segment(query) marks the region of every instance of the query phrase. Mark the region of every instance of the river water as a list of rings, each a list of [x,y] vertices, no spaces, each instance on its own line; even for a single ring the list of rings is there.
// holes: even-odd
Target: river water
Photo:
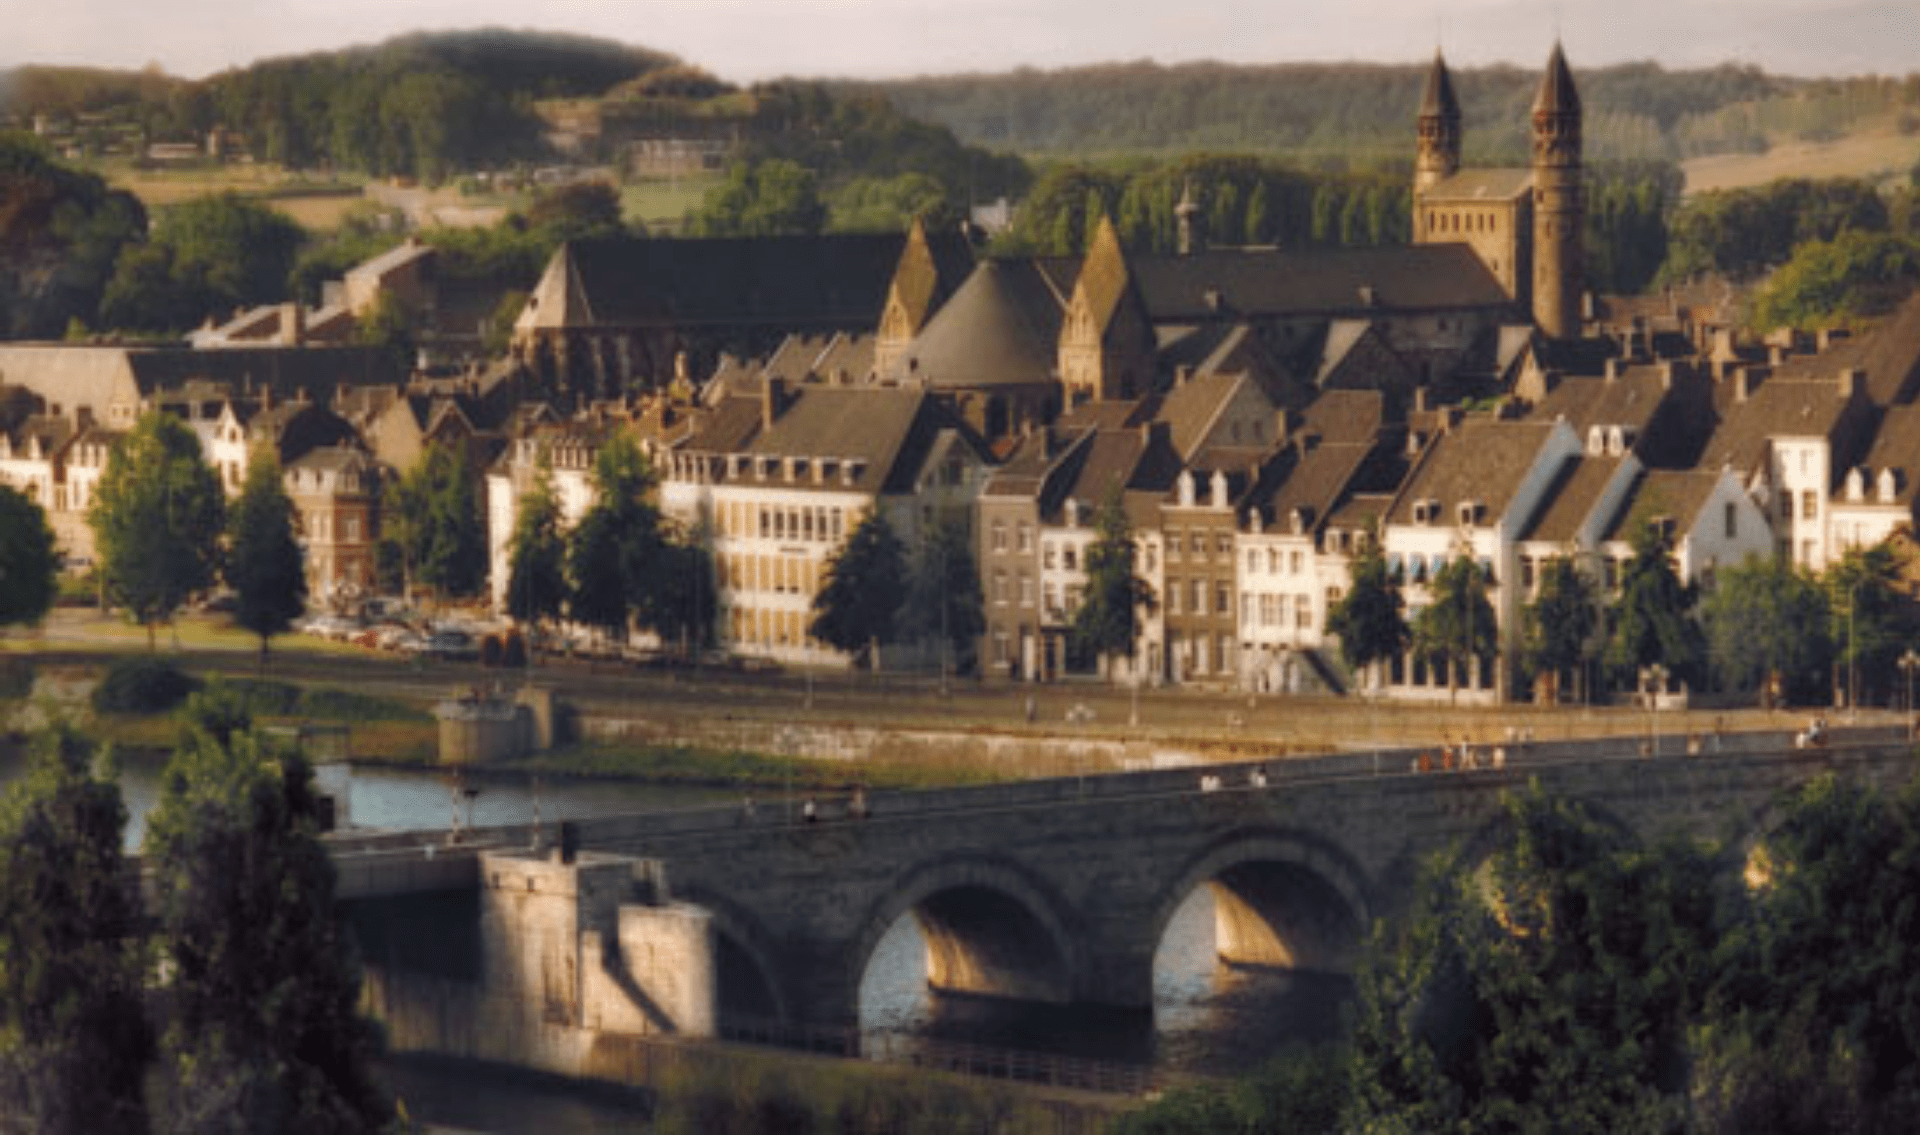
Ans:
[[[927,949],[914,916],[903,916],[878,944],[860,989],[861,1028],[1000,1048],[1216,1074],[1243,1073],[1286,1042],[1324,1040],[1336,1035],[1342,1006],[1351,996],[1351,981],[1344,977],[1224,965],[1216,957],[1212,895],[1202,886],[1176,912],[1155,955],[1152,1012],[1126,1012],[1080,1005],[1058,1006],[939,995],[927,988]],[[324,765],[317,773],[322,789],[345,801],[344,820],[358,827],[412,829],[527,823],[537,814],[544,821],[705,805],[738,798],[724,789],[471,772],[457,781],[435,771]],[[415,1118],[468,1130],[578,1132],[633,1128],[639,1104],[627,1094],[576,1090],[564,1082],[479,1074],[455,1062],[390,1060],[387,1071],[409,1101]],[[160,792],[160,758],[133,753],[123,757],[120,779],[129,814],[127,848],[137,850]],[[25,760],[19,753],[0,749],[0,787],[23,775]]]

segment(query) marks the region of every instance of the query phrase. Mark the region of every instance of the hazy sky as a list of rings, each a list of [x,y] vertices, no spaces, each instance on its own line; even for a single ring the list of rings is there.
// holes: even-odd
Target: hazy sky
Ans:
[[[171,73],[194,76],[267,57],[378,41],[403,31],[496,25],[579,32],[665,50],[738,82],[778,76],[887,76],[1145,59],[1174,62],[1211,58],[1237,62],[1375,60],[1393,62],[1424,60],[1438,42],[1456,64],[1510,62],[1532,67],[1543,63],[1557,32],[1575,68],[1651,58],[1672,68],[1749,61],[1776,72],[1809,76],[1920,71],[1920,3],[1844,0],[1487,0],[1082,0],[465,0],[0,0],[0,67],[33,61],[138,67],[155,61]]]

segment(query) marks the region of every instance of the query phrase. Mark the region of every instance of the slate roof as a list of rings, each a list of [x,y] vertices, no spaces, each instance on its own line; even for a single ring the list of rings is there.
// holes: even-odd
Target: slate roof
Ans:
[[[1448,310],[1511,307],[1511,299],[1471,249],[1459,244],[1320,250],[1224,249],[1187,256],[1143,256],[1133,259],[1134,278],[1153,321],[1213,321],[1223,309],[1243,318],[1316,315],[1365,317],[1380,310]]]
[[[1547,491],[1545,503],[1522,531],[1520,540],[1564,544],[1570,542],[1591,516],[1603,492],[1627,458],[1623,456],[1599,456],[1584,455],[1568,459]]]
[[[755,456],[789,457],[859,462],[859,470],[850,485],[837,475],[825,478],[821,486],[878,494],[908,492],[918,471],[917,461],[941,425],[954,425],[925,391],[902,388],[856,388],[806,386],[790,392],[791,400],[769,426],[764,426],[743,451]],[[811,483],[811,471],[805,476],[796,475],[795,482],[801,488]]]
[[[1328,443],[1373,444],[1385,417],[1385,399],[1381,392],[1374,390],[1332,390],[1322,394],[1305,409],[1299,432],[1315,434]]]
[[[1920,291],[1916,293],[1885,319],[1861,334],[1841,340],[1815,355],[1794,355],[1777,368],[1774,379],[1832,379],[1846,369],[1858,369],[1864,373],[1867,397],[1876,405],[1884,407],[1913,401],[1920,388]]]
[[[1440,510],[1437,526],[1454,526],[1460,503],[1476,502],[1484,505],[1486,522],[1496,521],[1505,513],[1526,471],[1532,467],[1557,423],[1468,418],[1436,438],[1416,466],[1394,501],[1386,522],[1392,525],[1414,525],[1413,502],[1423,500],[1438,502]]]
[[[703,239],[603,238],[569,242],[557,251],[521,325],[543,328],[566,326],[678,326],[781,325],[870,329],[877,324],[905,238],[899,234],[839,234],[833,235]]]
[[[1532,188],[1533,172],[1525,168],[1475,168],[1461,171],[1440,181],[1421,194],[1422,201],[1508,201],[1525,195]]]
[[[1165,393],[1154,416],[1168,424],[1174,449],[1191,459],[1194,451],[1205,439],[1229,403],[1246,387],[1259,388],[1247,375],[1210,372],[1194,375]]]
[[[1876,501],[1876,479],[1882,470],[1893,469],[1896,473],[1895,504],[1911,507],[1920,486],[1920,403],[1890,407],[1883,416],[1878,431],[1864,461],[1865,491],[1867,501]]]
[[[1288,526],[1295,509],[1304,510],[1309,531],[1318,530],[1335,512],[1343,498],[1352,488],[1356,477],[1370,456],[1371,444],[1334,442],[1294,448],[1288,458],[1270,462],[1243,502],[1246,507],[1259,510],[1268,525]]]
[[[1648,470],[1640,476],[1628,490],[1616,515],[1606,529],[1603,539],[1609,541],[1628,541],[1642,524],[1656,517],[1672,517],[1680,534],[1690,530],[1719,480],[1719,473],[1693,470]]]
[[[1458,118],[1462,112],[1448,69],[1440,52],[1436,50],[1434,60],[1428,74],[1419,113],[1421,117],[1436,116]]]
[[[1584,443],[1588,429],[1593,425],[1630,427],[1643,435],[1669,393],[1668,383],[1658,366],[1625,367],[1614,377],[1566,376],[1527,414],[1529,418],[1547,421],[1564,418]]]
[[[1556,40],[1531,109],[1534,114],[1580,114],[1581,102],[1561,44]]]
[[[914,339],[891,379],[914,374],[938,390],[966,390],[1008,385],[1043,385],[1053,383],[1062,308],[1029,263],[987,260],[980,263]]]
[[[1745,476],[1764,462],[1770,438],[1834,438],[1848,404],[1840,396],[1837,381],[1799,381],[1775,378],[1765,381],[1742,402],[1729,403],[1721,423],[1701,454],[1698,467],[1704,469],[1730,468]],[[1845,454],[1833,455],[1844,461]]]

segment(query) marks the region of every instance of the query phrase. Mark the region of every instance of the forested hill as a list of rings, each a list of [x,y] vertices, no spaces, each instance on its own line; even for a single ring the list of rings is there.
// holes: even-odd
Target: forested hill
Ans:
[[[677,63],[673,56],[602,39],[555,33],[484,29],[472,31],[409,34],[372,46],[266,60],[196,81],[169,79],[151,72],[114,72],[85,69],[24,67],[0,77],[0,114],[21,121],[34,114],[77,115],[109,113],[134,120],[150,140],[194,140],[218,125],[240,132],[256,158],[301,167],[324,164],[437,179],[448,172],[538,155],[541,125],[530,109],[534,99],[591,96]]]
[[[1172,66],[1138,62],[1048,71],[1031,70],[838,85],[885,94],[907,115],[948,126],[965,141],[1030,154],[1164,153],[1203,150],[1278,153],[1306,160],[1328,158],[1363,163],[1410,160],[1412,133],[1428,65],[1329,64],[1239,65],[1201,63]],[[1847,129],[1850,117],[1920,103],[1920,79],[1823,81],[1783,79],[1742,65],[1679,72],[1646,63],[1577,71],[1585,108],[1589,155],[1597,158],[1678,159],[1709,153],[1765,149],[1767,136]],[[1528,112],[1540,73],[1536,70],[1506,66],[1453,70],[1465,117],[1467,161],[1514,160],[1526,155]]]

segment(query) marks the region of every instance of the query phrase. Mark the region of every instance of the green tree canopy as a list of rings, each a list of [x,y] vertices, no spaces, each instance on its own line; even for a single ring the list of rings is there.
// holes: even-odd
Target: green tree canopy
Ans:
[[[1746,562],[1720,571],[1713,588],[1701,604],[1702,621],[1716,679],[1724,687],[1748,690],[1768,688],[1777,675],[1784,695],[1796,699],[1811,698],[1824,681],[1832,653],[1827,596],[1817,582],[1781,559],[1769,556],[1750,556]]]
[[[985,629],[984,598],[968,534],[961,523],[951,520],[936,525],[918,550],[909,577],[905,611],[909,634],[942,644],[944,666],[949,664],[961,673],[970,672],[976,664],[975,645]]]
[[[154,625],[168,620],[188,597],[209,587],[215,578],[224,519],[224,497],[217,477],[202,458],[198,438],[177,419],[154,410],[143,416],[112,450],[87,517],[95,537],[105,589],[109,600],[124,606],[148,629],[151,647]]]
[[[0,485],[0,626],[38,623],[51,607],[59,561],[54,535],[40,505],[12,487]]]
[[[1596,655],[1600,609],[1593,582],[1581,571],[1570,556],[1554,556],[1539,564],[1538,596],[1524,609],[1525,662],[1532,673],[1554,675],[1557,689],[1568,674],[1576,675],[1584,701],[1589,692],[1585,688],[1587,665]]]
[[[122,249],[144,238],[148,215],[138,199],[128,191],[111,189],[99,175],[72,169],[57,161],[45,143],[23,132],[0,131],[0,338],[55,339],[75,320],[90,324],[97,322],[101,298]]]
[[[814,173],[797,163],[783,159],[771,159],[755,163],[735,163],[723,184],[710,191],[700,206],[687,215],[686,228],[690,235],[704,237],[731,237],[818,234],[824,227],[827,214]]]
[[[520,498],[518,514],[508,548],[509,574],[505,598],[508,612],[514,619],[538,626],[542,620],[559,617],[565,603],[567,591],[565,571],[566,541],[561,529],[561,515],[553,484],[550,463],[542,452],[531,489]]]
[[[236,308],[286,300],[297,253],[306,233],[286,215],[231,192],[186,200],[159,215],[148,243],[124,248],[102,299],[100,321],[107,328],[152,332],[182,332],[211,315],[226,315]]]
[[[271,446],[260,446],[252,456],[242,489],[230,512],[225,578],[235,593],[235,622],[259,637],[261,664],[265,665],[271,637],[284,632],[305,609],[308,590],[305,567],[305,553],[296,536],[294,507],[285,490],[277,454]]]
[[[1862,702],[1886,695],[1898,680],[1897,657],[1912,641],[1915,621],[1912,601],[1904,596],[1899,563],[1891,546],[1883,543],[1866,548],[1852,547],[1826,571],[1823,581],[1830,612],[1830,641],[1834,644],[1837,663],[1848,669],[1841,679],[1851,698]],[[1859,690],[1850,688],[1857,679]]]
[[[1156,602],[1150,585],[1136,573],[1137,549],[1122,490],[1117,484],[1108,494],[1095,518],[1093,542],[1087,547],[1083,561],[1087,581],[1079,604],[1070,615],[1068,634],[1076,653],[1106,659],[1110,665],[1118,657],[1133,657],[1145,618]],[[1118,681],[1118,669],[1112,669],[1110,676]]]
[[[311,1132],[371,1130],[389,1116],[366,1067],[376,1044],[370,1025],[358,1016],[359,973],[334,911],[334,872],[319,835],[319,805],[307,761],[296,749],[275,748],[252,724],[235,696],[212,690],[189,701],[187,722],[163,778],[164,792],[150,819],[144,857],[155,878],[159,920],[170,966],[166,992],[174,1014],[161,1045],[173,1081],[162,1112],[176,1129],[230,1129]]]
[[[879,647],[897,639],[900,612],[906,596],[908,577],[905,549],[882,512],[877,507],[862,517],[829,561],[821,589],[813,599],[809,634],[877,671],[879,667]]]
[[[478,589],[486,574],[484,536],[474,479],[461,454],[449,445],[437,442],[427,447],[413,467],[387,486],[383,520],[390,536],[400,549],[409,586],[422,583],[444,595],[471,595]]]
[[[1458,679],[1470,663],[1485,663],[1497,654],[1497,628],[1492,607],[1487,598],[1487,575],[1468,553],[1457,554],[1435,573],[1429,586],[1429,603],[1417,613],[1412,628],[1412,642],[1416,656],[1443,670],[1450,694],[1456,692]]]
[[[1328,609],[1326,632],[1338,639],[1347,664],[1356,669],[1367,669],[1377,662],[1389,660],[1406,647],[1411,633],[1404,616],[1404,599],[1398,579],[1388,565],[1377,537],[1363,540],[1348,562],[1350,584],[1345,594]]]
[[[1920,282],[1920,243],[1911,237],[1849,229],[1829,241],[1812,241],[1798,246],[1791,258],[1767,280],[1754,299],[1751,323],[1761,332],[1787,326],[1806,329],[1859,325],[1896,308]]]
[[[144,962],[138,930],[141,917],[127,885],[121,846],[127,813],[114,780],[93,775],[94,748],[58,726],[36,738],[29,774],[10,788],[0,809],[0,1086],[11,1120],[25,1130],[73,1135],[147,1130],[142,1078],[152,1047],[142,1005]]]
[[[663,541],[660,516],[651,496],[658,479],[646,456],[630,433],[618,430],[605,437],[596,455],[592,478],[595,501],[568,538],[567,566],[570,584],[569,611],[575,620],[607,630],[623,642],[630,621],[651,611],[653,583]]]
[[[527,222],[544,243],[556,246],[570,240],[628,235],[629,229],[623,219],[621,198],[618,188],[609,181],[593,180],[569,183],[539,192],[527,210]]]
[[[1704,673],[1704,639],[1693,616],[1696,589],[1680,580],[1670,552],[1670,536],[1649,521],[1633,532],[1633,555],[1624,569],[1621,594],[1613,609],[1612,625],[1604,659],[1617,685],[1634,686],[1644,668],[1658,664],[1674,677],[1698,686]]]

